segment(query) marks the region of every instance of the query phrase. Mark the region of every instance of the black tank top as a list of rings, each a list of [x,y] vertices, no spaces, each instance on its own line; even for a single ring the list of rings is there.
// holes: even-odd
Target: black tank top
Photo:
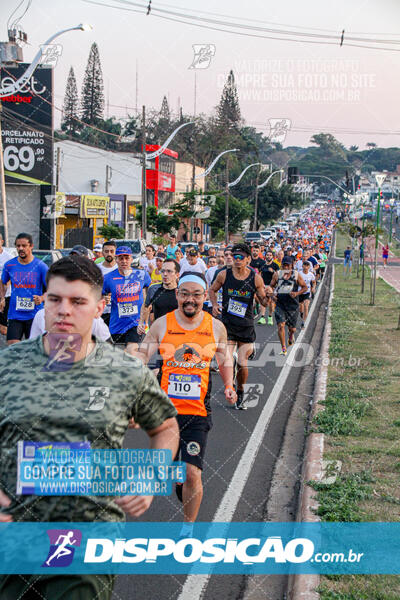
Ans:
[[[299,303],[298,297],[292,298],[290,295],[291,292],[297,292],[299,287],[297,282],[298,272],[293,269],[289,278],[284,278],[284,275],[288,275],[288,271],[282,270],[278,270],[278,281],[276,287],[277,299],[277,303],[284,308],[288,309],[294,309],[298,307]]]
[[[251,268],[247,278],[243,280],[239,280],[235,278],[231,269],[226,269],[226,277],[225,282],[222,287],[222,321],[235,325],[245,327],[254,326],[253,301],[255,293],[255,272]]]

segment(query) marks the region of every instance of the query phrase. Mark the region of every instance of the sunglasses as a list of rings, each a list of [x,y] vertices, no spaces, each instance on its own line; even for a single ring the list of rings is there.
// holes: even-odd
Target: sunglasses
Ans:
[[[241,254],[234,254],[233,257],[235,260],[242,260],[246,258],[245,255]]]

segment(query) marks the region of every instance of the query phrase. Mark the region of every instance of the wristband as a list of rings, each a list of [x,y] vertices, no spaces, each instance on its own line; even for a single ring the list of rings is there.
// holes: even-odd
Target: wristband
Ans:
[[[226,389],[230,389],[235,392],[235,391],[234,387],[230,385],[226,385],[225,387],[225,391]]]

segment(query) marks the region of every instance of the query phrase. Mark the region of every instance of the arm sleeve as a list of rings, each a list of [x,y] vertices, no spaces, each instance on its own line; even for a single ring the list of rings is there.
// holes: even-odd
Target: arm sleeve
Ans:
[[[136,423],[140,425],[143,430],[150,430],[160,426],[166,419],[177,416],[177,411],[164,391],[160,387],[153,373],[146,367],[142,365],[142,378],[141,383],[135,397],[135,401],[132,407],[132,415]]]

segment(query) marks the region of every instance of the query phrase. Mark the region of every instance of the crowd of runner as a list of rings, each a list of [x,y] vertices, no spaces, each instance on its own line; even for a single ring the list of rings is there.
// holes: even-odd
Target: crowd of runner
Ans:
[[[7,256],[0,239],[0,266],[2,270],[0,289],[0,323],[9,348],[0,352],[0,367],[13,371],[18,394],[12,389],[7,392],[0,417],[0,439],[7,439],[6,449],[1,445],[3,468],[0,473],[0,521],[40,519],[50,511],[55,520],[69,520],[62,510],[62,518],[51,498],[43,498],[26,508],[26,501],[17,496],[11,481],[15,474],[10,465],[10,440],[53,437],[72,442],[87,440],[95,447],[121,447],[126,427],[142,427],[149,435],[152,447],[167,447],[187,465],[186,482],[176,486],[176,494],[183,504],[184,522],[181,536],[190,537],[202,500],[202,473],[207,437],[211,427],[211,371],[217,371],[222,380],[226,402],[237,410],[246,410],[245,388],[258,327],[276,324],[283,357],[295,340],[296,329],[307,321],[310,302],[323,276],[331,246],[334,216],[330,210],[323,208],[306,213],[292,228],[261,244],[236,243],[231,245],[206,247],[204,242],[186,246],[184,253],[173,234],[165,245],[147,245],[144,257],[135,258],[129,246],[119,246],[111,240],[96,248],[94,261],[84,246],[75,246],[68,256],[52,264],[50,268],[33,256],[32,236],[24,232],[16,237],[17,257]],[[84,354],[96,353],[100,344],[108,350],[114,345],[132,360],[131,375],[129,360],[117,369],[94,368],[83,376],[97,389],[109,390],[99,404],[107,417],[101,426],[93,408],[82,408],[78,393],[71,393],[73,410],[84,415],[84,423],[63,431],[68,413],[66,406],[52,417],[53,405],[43,389],[45,374],[33,375],[38,369],[51,371],[51,396],[58,393],[54,378],[62,378],[63,393],[84,368]],[[120,519],[123,512],[136,517],[148,508],[151,500],[128,496],[103,504],[97,499],[81,498],[69,516],[74,521]],[[21,402],[25,377],[29,376],[30,395],[41,399],[35,409]],[[52,424],[47,430],[39,428],[32,434],[31,423],[36,410]],[[56,368],[66,358],[74,363],[75,375]],[[99,515],[99,506],[109,517]],[[23,369],[14,369],[19,360]]]

